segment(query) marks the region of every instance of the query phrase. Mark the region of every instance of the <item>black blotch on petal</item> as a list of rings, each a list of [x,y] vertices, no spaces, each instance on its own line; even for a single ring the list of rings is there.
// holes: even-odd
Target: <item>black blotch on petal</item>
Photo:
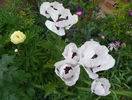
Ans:
[[[50,14],[46,11],[45,12],[46,14]]]
[[[51,6],[49,6],[53,8],[55,7]]]
[[[96,67],[98,67],[102,66],[100,65],[98,66]]]
[[[75,52],[73,52],[72,57],[73,58],[78,54]]]
[[[103,86],[105,85],[101,84],[102,87],[105,87]]]
[[[66,20],[68,20],[68,16],[67,15]]]
[[[69,73],[69,72],[72,68],[67,66],[64,70],[65,70],[65,74]]]
[[[56,26],[57,30],[61,29],[60,28]]]
[[[64,18],[59,18],[57,21],[57,22],[65,20]]]
[[[55,10],[58,10],[52,6],[49,6]]]
[[[52,9],[56,10],[58,9],[54,8]]]
[[[59,14],[58,16],[60,19],[61,15],[61,14]]]
[[[59,71],[58,67],[56,70],[59,72]]]
[[[98,57],[98,55],[96,54],[90,59],[94,59]]]

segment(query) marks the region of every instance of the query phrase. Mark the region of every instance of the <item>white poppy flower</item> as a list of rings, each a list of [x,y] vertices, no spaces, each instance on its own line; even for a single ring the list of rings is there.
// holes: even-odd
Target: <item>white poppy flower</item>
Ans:
[[[47,13],[47,9],[50,7],[50,3],[49,2],[45,2],[41,4],[40,9],[40,14],[41,14],[47,18],[50,18],[50,16],[48,12]]]
[[[107,47],[105,46],[100,45],[98,42],[94,41],[87,41],[89,42],[85,42],[84,45],[82,45],[79,49],[80,60],[79,62],[84,68],[88,74],[90,78],[94,79],[98,77],[99,76],[95,73],[99,71],[107,70],[113,67],[115,63],[115,61],[112,56],[108,54],[109,51]]]
[[[71,59],[72,60],[63,60],[56,63],[55,64],[55,71],[58,76],[64,81],[66,85],[71,86],[75,84],[79,77],[80,72],[80,68],[76,61],[75,61]]]
[[[44,2],[40,7],[40,14],[41,14],[47,17],[47,18],[51,18],[53,21],[54,22],[48,21],[46,21],[45,25],[47,25],[47,28],[54,32],[58,35],[62,36],[65,35],[65,31],[64,29],[68,30],[68,28],[69,30],[71,26],[77,23],[78,19],[78,16],[76,15],[72,15],[69,9],[65,9],[62,4],[59,4],[61,3],[55,1],[55,2],[50,3],[48,2]]]
[[[64,28],[57,27],[54,22],[47,20],[45,23],[46,27],[53,32],[60,36],[61,36],[65,35],[65,31]]]
[[[72,43],[68,44],[65,48],[63,53],[61,54],[63,55],[65,59],[72,59],[76,61],[79,61],[78,49],[75,43]]]
[[[111,86],[109,82],[110,81],[105,78],[98,78],[100,79],[95,79],[92,84],[91,89],[92,93],[96,93],[94,94],[101,96],[105,96],[109,94],[110,94],[109,88],[111,87]]]

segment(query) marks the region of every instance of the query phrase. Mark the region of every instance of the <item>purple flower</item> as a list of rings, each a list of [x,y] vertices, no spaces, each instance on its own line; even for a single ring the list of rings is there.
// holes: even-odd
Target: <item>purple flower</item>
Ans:
[[[111,50],[112,52],[113,48],[115,50],[119,50],[117,49],[121,46],[121,42],[120,41],[116,41],[111,43],[110,43],[108,47],[110,51]]]
[[[79,17],[80,16],[84,14],[84,11],[80,9],[78,9],[77,11],[76,9],[76,13]]]
[[[120,41],[115,41],[114,44],[115,46],[119,47],[121,43]]]
[[[130,10],[129,13],[130,16],[132,16],[132,10]]]

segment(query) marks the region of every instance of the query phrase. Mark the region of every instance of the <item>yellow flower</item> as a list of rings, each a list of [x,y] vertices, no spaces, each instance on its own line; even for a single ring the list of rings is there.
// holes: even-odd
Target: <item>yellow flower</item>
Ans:
[[[24,42],[24,41],[26,38],[25,34],[23,32],[19,31],[16,31],[12,34],[11,34],[10,38],[12,43],[17,44]]]

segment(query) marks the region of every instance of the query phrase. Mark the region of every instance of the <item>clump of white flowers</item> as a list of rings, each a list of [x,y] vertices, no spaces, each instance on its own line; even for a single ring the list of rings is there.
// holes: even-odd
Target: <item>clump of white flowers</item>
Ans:
[[[69,9],[64,8],[63,5],[58,2],[54,1],[56,2],[50,2],[52,3],[46,2],[42,3],[40,7],[40,14],[46,17],[47,18],[51,18],[52,20],[53,21],[47,20],[45,23],[46,27],[53,32],[60,36],[66,35],[65,34],[65,30],[71,29],[70,28],[70,27],[78,22],[78,16],[76,15],[72,15]]]
[[[82,65],[85,70],[88,74],[89,78],[93,79],[94,80],[91,87],[91,91],[97,95],[101,96],[105,96],[109,94],[110,94],[109,87],[110,89],[110,84],[108,80],[105,78],[99,78],[99,75],[96,73],[98,72],[107,70],[113,67],[114,67],[115,61],[113,57],[109,54],[108,53],[109,51],[107,47],[103,45],[101,45],[97,42],[92,40],[86,42],[79,48],[73,43],[68,44],[65,48],[63,53],[61,54],[64,56],[65,60],[57,62],[55,65],[55,71],[58,76],[64,81],[66,85],[71,86],[75,84],[79,77],[80,71],[80,67],[78,66]]]

